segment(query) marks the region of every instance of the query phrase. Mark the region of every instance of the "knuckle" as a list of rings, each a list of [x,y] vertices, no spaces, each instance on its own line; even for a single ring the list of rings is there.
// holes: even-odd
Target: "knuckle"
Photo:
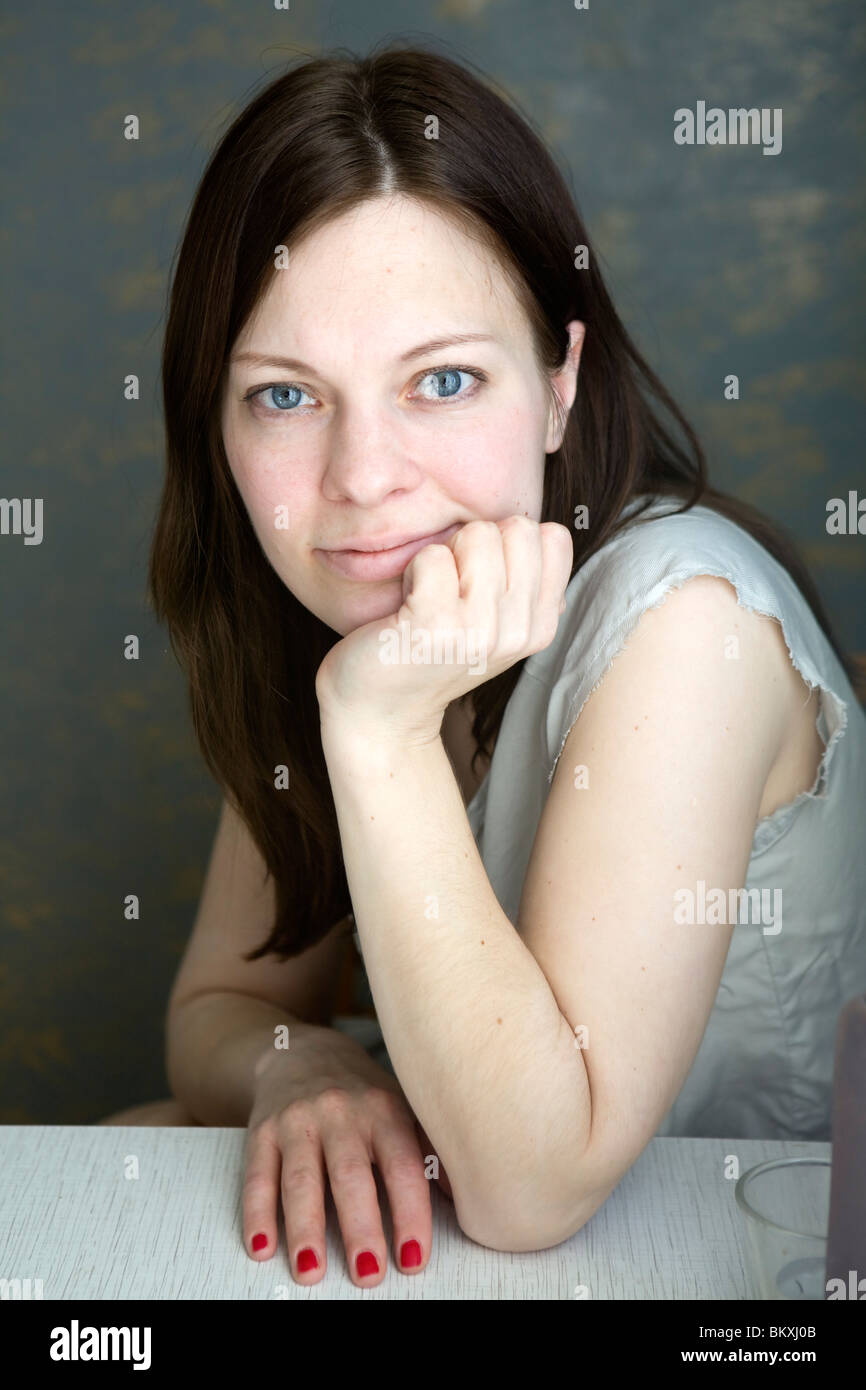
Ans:
[[[303,1134],[310,1134],[316,1127],[316,1117],[314,1105],[307,1099],[293,1101],[274,1118],[274,1127],[275,1133],[280,1133],[284,1136],[284,1140]]]
[[[277,1117],[273,1112],[263,1116],[250,1125],[248,1129],[246,1145],[248,1157],[261,1151],[275,1136],[277,1128]]]
[[[547,536],[554,538],[555,542],[561,545],[563,552],[570,560],[573,556],[574,547],[574,543],[572,535],[568,528],[560,523],[545,523],[545,528],[547,528]]]
[[[477,537],[487,533],[491,533],[498,529],[497,522],[480,518],[476,518],[464,524],[460,531],[455,534],[454,541],[459,541],[464,540],[468,537]]]
[[[320,1168],[307,1162],[293,1162],[289,1161],[282,1166],[281,1185],[284,1190],[291,1188],[295,1190],[312,1187],[321,1186],[322,1177]]]
[[[408,568],[420,569],[445,555],[450,555],[450,548],[442,542],[431,542],[426,545],[412,557]]]
[[[321,1092],[317,1099],[317,1103],[326,1113],[342,1115],[350,1109],[352,1101],[347,1089],[338,1085],[331,1085]]]
[[[372,1172],[370,1160],[365,1156],[354,1154],[348,1154],[335,1158],[329,1166],[329,1172],[332,1180],[345,1185],[362,1183],[366,1184],[367,1180],[372,1178]]]
[[[503,655],[523,651],[530,642],[531,632],[531,624],[528,618],[515,618],[502,625],[498,635],[497,646]]]
[[[275,1194],[273,1183],[262,1175],[252,1175],[247,1178],[244,1184],[244,1204],[248,1210],[258,1210],[266,1203],[271,1202]]]
[[[372,1087],[367,1094],[366,1101],[372,1112],[390,1119],[402,1116],[406,1113],[405,1103],[397,1093],[384,1087]]]

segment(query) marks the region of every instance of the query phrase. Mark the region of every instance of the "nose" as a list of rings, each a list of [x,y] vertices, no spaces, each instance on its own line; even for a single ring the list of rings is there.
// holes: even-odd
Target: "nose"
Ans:
[[[381,403],[373,406],[346,408],[329,439],[327,463],[322,478],[322,491],[327,500],[336,502],[348,500],[361,507],[374,507],[394,491],[412,491],[423,478],[422,469],[413,460],[403,441],[399,423]]]

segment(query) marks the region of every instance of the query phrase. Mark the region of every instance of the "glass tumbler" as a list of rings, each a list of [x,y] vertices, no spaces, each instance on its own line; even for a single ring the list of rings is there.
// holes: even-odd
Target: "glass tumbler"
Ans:
[[[831,1160],[804,1157],[771,1160],[758,1164],[742,1174],[735,1187],[736,1202],[745,1219],[757,1279],[764,1300],[824,1301],[830,1194]]]

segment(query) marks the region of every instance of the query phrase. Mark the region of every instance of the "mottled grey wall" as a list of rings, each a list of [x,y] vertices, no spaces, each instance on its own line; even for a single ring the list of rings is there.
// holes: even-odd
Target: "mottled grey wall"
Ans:
[[[0,771],[0,912],[0,1122],[81,1123],[168,1092],[163,1065],[163,1006],[196,909],[219,799],[191,736],[182,681],[144,599],[147,550],[161,483],[158,359],[169,265],[189,201],[211,146],[252,88],[296,51],[340,45],[361,52],[386,35],[443,40],[503,84],[540,126],[565,166],[606,268],[615,302],[642,349],[703,435],[715,483],[757,504],[797,536],[846,646],[865,651],[864,538],[826,535],[825,501],[866,483],[863,461],[863,59],[866,35],[862,5],[835,0],[620,1],[577,11],[570,0],[292,1],[287,13],[250,0],[112,5],[92,2],[9,7],[2,21],[3,301],[3,466],[0,496],[44,498],[43,543],[0,535]],[[673,110],[699,102],[783,110],[783,152],[766,157],[759,146],[676,147]],[[142,119],[138,143],[122,139],[122,120],[131,111]],[[732,371],[740,377],[741,400],[724,401],[721,380]],[[141,639],[141,660],[124,661],[122,641],[131,632]],[[123,376],[141,378],[141,400],[123,400]],[[124,920],[123,898],[140,895],[141,921]]]

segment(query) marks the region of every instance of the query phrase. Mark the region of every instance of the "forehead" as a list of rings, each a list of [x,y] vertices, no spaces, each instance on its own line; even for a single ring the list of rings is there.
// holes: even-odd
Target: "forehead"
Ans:
[[[239,341],[239,347],[266,340],[268,347],[286,347],[302,355],[328,343],[333,352],[336,333],[366,340],[369,350],[385,356],[396,355],[408,346],[442,330],[489,332],[515,353],[531,352],[530,324],[497,257],[487,244],[468,233],[456,220],[428,204],[399,195],[370,199],[304,236],[287,254],[287,268],[278,271]]]

